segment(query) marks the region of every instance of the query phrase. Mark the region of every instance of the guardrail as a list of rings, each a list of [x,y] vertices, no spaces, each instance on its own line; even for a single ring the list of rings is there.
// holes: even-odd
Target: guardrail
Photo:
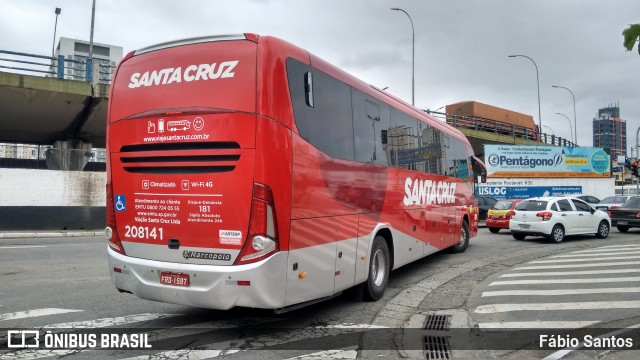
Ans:
[[[444,117],[447,123],[455,127],[459,127],[488,132],[492,132],[496,134],[507,135],[519,138],[527,139],[556,146],[569,147],[576,147],[576,144],[564,138],[551,135],[528,128],[479,117],[470,117],[461,115],[451,114],[426,110],[427,113],[436,115],[441,118]]]
[[[32,73],[45,76],[55,77],[61,79],[94,82],[94,77],[98,77],[95,82],[106,84],[110,83],[115,66],[102,63],[98,60],[89,58],[84,60],[65,59],[62,54],[56,57],[2,50],[0,50],[0,69],[6,69],[18,73]],[[98,67],[94,70],[94,64]]]

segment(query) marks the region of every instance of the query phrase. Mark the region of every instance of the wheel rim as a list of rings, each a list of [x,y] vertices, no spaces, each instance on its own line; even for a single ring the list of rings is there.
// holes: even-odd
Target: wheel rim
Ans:
[[[559,228],[555,228],[554,233],[554,239],[559,242],[563,239],[563,233],[562,229],[558,227]]]
[[[603,223],[600,227],[600,235],[604,237],[608,235],[608,227],[607,225]]]
[[[384,252],[382,250],[378,249],[374,255],[372,265],[373,282],[377,287],[381,286],[384,281],[385,277],[386,267],[386,260],[384,256]]]
[[[463,226],[460,237],[460,241],[459,241],[458,245],[463,246],[466,241],[466,231],[464,227]]]

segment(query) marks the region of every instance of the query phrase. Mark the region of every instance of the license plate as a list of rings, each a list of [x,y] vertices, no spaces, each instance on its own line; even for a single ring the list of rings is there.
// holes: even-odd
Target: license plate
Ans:
[[[167,272],[160,272],[160,283],[165,285],[185,287],[188,287],[190,283],[188,274],[177,273]]]
[[[628,221],[619,221],[618,220],[617,225],[628,225]]]
[[[520,229],[530,229],[531,225],[529,224],[520,224],[518,225]]]
[[[494,218],[498,218],[501,216],[497,214],[493,214],[492,217]]]

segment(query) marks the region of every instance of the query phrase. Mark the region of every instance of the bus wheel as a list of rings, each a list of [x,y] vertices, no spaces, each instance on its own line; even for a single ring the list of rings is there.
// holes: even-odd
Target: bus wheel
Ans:
[[[388,247],[384,237],[377,235],[374,240],[371,252],[368,278],[364,288],[364,296],[366,300],[375,301],[379,300],[384,295],[388,282],[390,267],[390,257]]]
[[[500,230],[500,228],[495,228],[491,227],[489,228],[488,228],[491,233],[498,233]]]
[[[468,225],[466,221],[463,221],[462,226],[459,242],[455,245],[449,248],[450,253],[461,253],[465,251],[469,244],[469,229]]]

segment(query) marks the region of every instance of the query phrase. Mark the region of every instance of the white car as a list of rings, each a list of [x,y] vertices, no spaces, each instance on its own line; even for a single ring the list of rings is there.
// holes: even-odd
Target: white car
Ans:
[[[593,234],[597,237],[602,239],[608,236],[611,226],[611,219],[605,211],[597,210],[587,203],[577,198],[565,197],[539,197],[524,200],[517,205],[511,214],[509,228],[514,238],[521,241],[527,236],[547,236],[552,242],[561,243],[566,235]]]

